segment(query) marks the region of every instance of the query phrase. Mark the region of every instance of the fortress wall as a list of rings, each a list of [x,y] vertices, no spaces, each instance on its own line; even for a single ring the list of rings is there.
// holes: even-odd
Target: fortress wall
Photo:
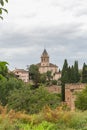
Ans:
[[[81,91],[85,88],[86,84],[80,83],[76,84],[66,84],[65,87],[65,100],[66,104],[70,107],[71,110],[75,110],[75,104],[74,101],[75,103],[75,99],[76,97],[75,92],[77,92]]]

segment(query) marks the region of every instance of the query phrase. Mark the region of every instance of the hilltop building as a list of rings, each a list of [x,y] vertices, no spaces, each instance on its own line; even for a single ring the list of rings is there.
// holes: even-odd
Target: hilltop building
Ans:
[[[47,71],[51,71],[52,72],[53,80],[58,80],[61,76],[61,74],[58,70],[58,66],[51,63],[50,64],[50,59],[48,54],[45,48],[41,56],[41,62],[37,64],[35,64],[39,67],[39,71],[42,75],[42,73],[46,73]],[[13,72],[17,77],[27,83],[28,81],[29,83],[29,72],[23,69],[19,69],[15,68],[15,70]]]
[[[46,73],[47,71],[51,71],[52,73],[53,78],[54,80],[58,80],[61,76],[61,74],[58,70],[58,66],[54,64],[50,63],[50,58],[46,50],[45,48],[41,56],[41,62],[36,65],[39,67],[39,71],[42,75],[42,73]]]

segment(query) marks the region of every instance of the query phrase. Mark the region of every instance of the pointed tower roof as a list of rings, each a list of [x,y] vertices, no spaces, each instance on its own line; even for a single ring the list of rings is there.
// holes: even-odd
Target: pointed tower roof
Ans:
[[[49,57],[48,53],[47,52],[45,48],[44,50],[41,57]]]

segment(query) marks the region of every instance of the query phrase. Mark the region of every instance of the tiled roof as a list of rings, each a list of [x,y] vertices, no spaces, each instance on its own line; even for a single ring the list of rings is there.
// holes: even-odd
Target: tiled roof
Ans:
[[[16,69],[12,72],[29,72],[23,69]]]
[[[58,67],[58,66],[51,63],[49,63],[49,67]],[[41,67],[41,63],[39,63],[35,65],[39,66],[37,67]]]

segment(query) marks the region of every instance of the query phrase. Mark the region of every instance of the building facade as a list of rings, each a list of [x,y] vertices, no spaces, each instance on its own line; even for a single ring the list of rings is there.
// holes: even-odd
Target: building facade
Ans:
[[[15,68],[15,70],[13,72],[18,78],[22,80],[26,83],[29,82],[29,72],[23,69],[19,69]]]
[[[39,71],[42,75],[42,73],[46,73],[47,71],[51,71],[52,75],[54,80],[58,80],[61,76],[61,74],[58,70],[58,66],[51,63],[50,64],[50,59],[48,54],[46,50],[45,48],[41,56],[41,62],[36,65],[39,67]]]

